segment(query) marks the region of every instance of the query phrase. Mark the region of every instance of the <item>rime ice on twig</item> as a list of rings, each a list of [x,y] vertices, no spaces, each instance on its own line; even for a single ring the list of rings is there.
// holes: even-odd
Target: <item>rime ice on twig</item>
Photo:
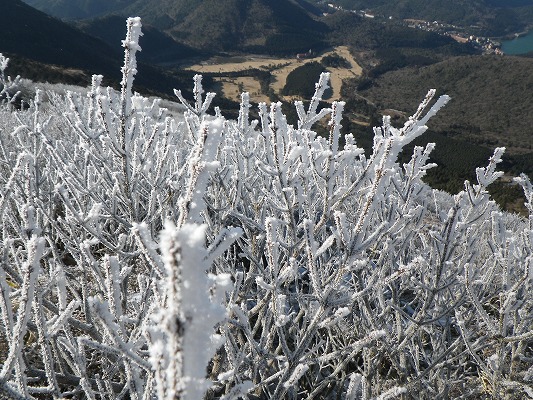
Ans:
[[[205,236],[205,226],[187,224],[178,229],[172,223],[167,223],[161,238],[162,254],[167,276],[162,293],[166,299],[166,307],[160,309],[155,316],[157,323],[149,328],[152,342],[151,361],[156,374],[156,380],[160,399],[173,399],[178,396],[187,400],[202,398],[205,392],[210,386],[210,382],[205,379],[206,368],[216,349],[223,344],[222,337],[214,334],[213,327],[224,319],[225,310],[220,304],[224,291],[229,289],[230,282],[223,274],[216,277],[205,275],[209,266],[205,262],[207,252],[204,246]],[[212,299],[207,295],[212,284],[216,285],[215,295]]]

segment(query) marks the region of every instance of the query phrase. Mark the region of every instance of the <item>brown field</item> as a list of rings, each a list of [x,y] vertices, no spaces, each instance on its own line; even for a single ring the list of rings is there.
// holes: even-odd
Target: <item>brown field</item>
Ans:
[[[249,92],[250,98],[252,102],[268,102],[269,100],[268,96],[262,93],[259,81],[255,78],[251,77],[239,77],[235,78],[231,77],[223,77],[221,78],[214,78],[214,80],[222,85],[222,93],[226,98],[240,102],[241,98],[241,93],[245,91]]]
[[[199,73],[233,73],[253,69],[271,70],[274,78],[271,88],[276,94],[280,95],[281,91],[285,85],[287,77],[294,69],[306,63],[321,60],[324,56],[335,53],[345,58],[351,65],[350,69],[338,68],[328,68],[330,72],[330,85],[333,90],[333,96],[328,101],[340,100],[341,82],[345,79],[360,76],[363,70],[351,54],[346,46],[339,46],[333,50],[312,58],[301,60],[294,58],[272,58],[256,56],[227,58],[213,58],[203,63],[190,66],[186,68]],[[245,91],[250,92],[250,96],[253,102],[268,101],[267,97],[261,90],[258,82],[255,78],[247,77],[232,78],[228,77],[216,78],[222,85],[224,95],[231,99],[240,100],[240,87]]]

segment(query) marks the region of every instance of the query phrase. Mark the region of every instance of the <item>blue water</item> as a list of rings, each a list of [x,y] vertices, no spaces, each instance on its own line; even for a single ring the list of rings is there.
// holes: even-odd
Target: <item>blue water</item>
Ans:
[[[514,55],[527,53],[533,51],[533,31],[529,31],[526,35],[511,40],[503,41],[502,44],[502,50],[505,54]]]

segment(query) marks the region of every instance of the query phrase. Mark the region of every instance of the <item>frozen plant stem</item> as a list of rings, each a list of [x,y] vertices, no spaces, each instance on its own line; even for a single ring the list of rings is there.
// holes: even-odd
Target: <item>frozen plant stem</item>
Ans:
[[[119,124],[119,142],[122,160],[122,164],[124,192],[129,201],[130,216],[134,217],[134,210],[135,206],[133,202],[130,183],[131,179],[131,170],[130,159],[132,156],[133,127],[131,126],[132,106],[132,89],[134,78],[137,72],[136,52],[141,50],[139,43],[139,39],[142,34],[141,29],[142,26],[140,17],[127,18],[127,31],[126,38],[121,42],[124,49],[124,63],[122,71]]]
[[[151,361],[155,372],[156,382],[160,398],[169,399],[180,398],[186,400],[202,398],[211,384],[205,377],[207,365],[219,346],[223,344],[220,336],[214,334],[213,327],[225,317],[225,311],[221,304],[225,291],[229,289],[231,284],[227,276],[221,275],[216,277],[207,275],[205,240],[205,226],[191,224],[187,224],[178,229],[168,221],[161,236],[162,255],[167,275],[163,296],[166,305],[154,315],[157,323],[150,330],[149,335],[152,341]],[[208,296],[212,285],[215,285],[213,296]]]

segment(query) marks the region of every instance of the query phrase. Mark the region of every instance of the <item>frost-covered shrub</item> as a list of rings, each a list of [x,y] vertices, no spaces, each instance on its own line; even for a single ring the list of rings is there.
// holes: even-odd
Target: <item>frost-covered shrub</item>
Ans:
[[[5,102],[11,105],[15,105],[19,99],[20,95],[21,83],[21,79],[18,75],[14,80],[9,76],[6,77],[5,72],[9,62],[9,58],[5,57],[1,52],[0,54],[0,101]]]
[[[533,189],[527,177],[518,178],[528,198],[529,220],[501,212],[487,194],[486,187],[501,175],[495,170],[504,150],[497,148],[487,167],[477,169],[477,184],[465,183],[465,190],[454,196],[433,190],[422,182],[433,145],[415,149],[410,162],[399,166],[396,157],[403,147],[425,131],[427,122],[449,98],[433,99],[432,90],[411,119],[399,130],[387,120],[375,132],[373,153],[367,157],[350,134],[339,147],[343,102],[334,102],[330,108],[317,108],[329,78],[323,73],[308,109],[297,101],[298,126],[288,126],[279,103],[259,105],[259,120],[250,120],[248,94],[243,94],[238,121],[226,120],[218,110],[208,111],[214,94],[204,94],[199,76],[195,77],[193,104],[175,92],[186,111],[177,120],[160,103],[132,93],[141,20],[129,18],[121,93],[100,86],[102,77],[96,75],[87,93],[69,92],[65,95],[38,92],[28,110],[15,111],[5,104],[0,111],[0,211],[2,216],[0,286],[0,393],[7,398],[170,399],[234,399],[339,399],[533,397]],[[328,117],[330,137],[322,138],[313,131],[313,124]]]

